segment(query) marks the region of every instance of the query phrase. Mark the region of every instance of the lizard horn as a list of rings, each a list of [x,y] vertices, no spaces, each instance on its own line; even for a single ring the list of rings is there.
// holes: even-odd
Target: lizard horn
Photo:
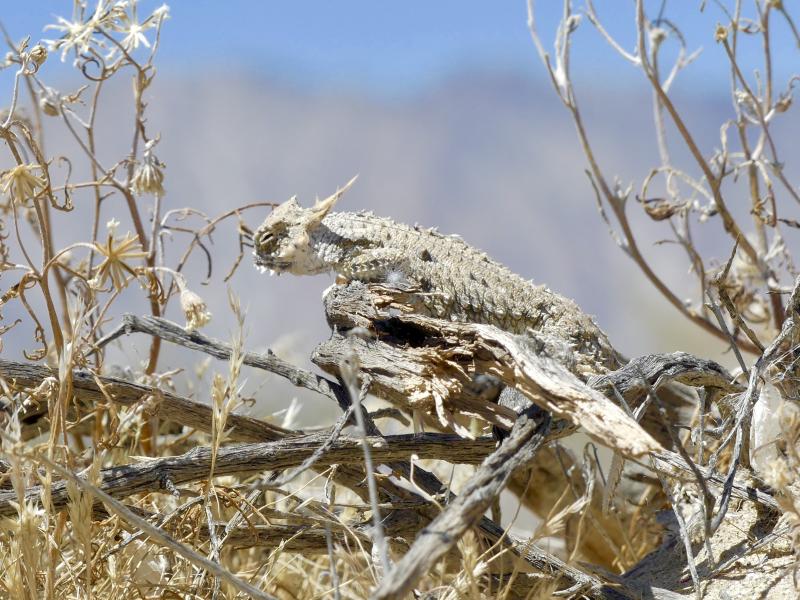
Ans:
[[[318,200],[312,209],[314,213],[313,219],[312,220],[313,224],[319,223],[325,217],[344,194],[344,193],[350,189],[357,179],[359,175],[356,175],[342,187],[338,189],[335,193],[323,200]]]

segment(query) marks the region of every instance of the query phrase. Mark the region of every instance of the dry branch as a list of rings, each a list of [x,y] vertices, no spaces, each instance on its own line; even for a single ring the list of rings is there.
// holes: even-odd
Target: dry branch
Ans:
[[[207,447],[197,447],[181,456],[148,459],[136,464],[113,467],[101,470],[99,488],[113,497],[122,498],[135,494],[168,491],[178,485],[208,479],[213,452]],[[280,471],[300,464],[314,452],[326,439],[324,432],[315,434],[256,444],[237,444],[221,448],[217,453],[214,471],[216,476],[235,474],[248,475],[271,471]],[[406,435],[366,438],[377,461],[385,463],[404,459],[414,453],[422,458],[451,460],[468,464],[478,464],[495,444],[490,440],[463,440],[454,435],[427,434],[423,436]],[[318,460],[317,466],[328,466],[334,464],[360,464],[363,460],[359,439],[343,436],[330,445],[329,449]],[[0,516],[9,516],[17,512],[14,504],[18,499],[15,492],[0,492]],[[56,508],[63,508],[68,500],[66,485],[62,482],[53,484],[51,503]],[[42,490],[38,487],[30,487],[26,495],[31,501],[39,499]]]
[[[589,384],[594,388],[605,393],[612,394],[614,389],[627,398],[632,393],[646,393],[651,388],[657,391],[660,387],[668,382],[673,381],[694,387],[700,387],[715,391],[711,401],[720,395],[745,391],[744,387],[734,382],[732,375],[715,361],[699,358],[684,352],[673,352],[675,353],[647,355],[634,359],[614,373],[599,375],[590,379]]]
[[[158,416],[207,433],[211,426],[210,407],[202,403],[148,386],[133,383],[113,377],[97,377],[85,370],[74,370],[73,375],[73,391],[77,399],[86,403],[107,401],[107,397],[102,394],[101,387],[109,394],[108,398],[123,405],[131,406],[145,397],[162,394],[157,406]],[[477,464],[495,448],[495,440],[485,437],[474,440],[467,440],[454,435],[442,434],[424,434],[415,438],[420,445],[422,457],[426,451],[433,453],[436,446],[440,454],[430,457],[453,462],[468,464]],[[293,431],[280,428],[255,418],[232,414],[228,419],[231,441],[247,442],[276,441],[287,438],[300,444],[321,445],[327,438],[327,431],[303,436]],[[54,375],[53,371],[45,367],[12,361],[0,360],[0,376],[20,387],[35,388],[46,378]],[[670,476],[691,476],[691,470],[677,454],[665,451],[654,455],[658,465]],[[772,496],[751,486],[738,483],[733,488],[734,497],[754,501],[772,508],[778,508]],[[711,487],[721,490],[724,479],[704,471]],[[445,488],[441,487],[438,491],[427,489],[428,493],[438,494]],[[405,436],[392,436],[386,439],[402,440]],[[419,484],[419,477],[414,480]]]
[[[124,406],[132,406],[146,398],[154,398],[158,400],[153,409],[159,417],[202,431],[209,432],[211,427],[212,411],[210,406],[164,390],[127,381],[116,377],[98,376],[87,370],[75,369],[72,373],[73,394],[87,406],[104,404],[109,400]],[[230,415],[228,422],[233,440],[252,442],[274,440],[296,433],[255,418],[239,415]],[[0,377],[17,389],[34,389],[45,379],[59,377],[55,370],[34,364],[0,360]],[[35,417],[46,413],[47,406],[33,407],[20,415],[21,419],[31,420]]]
[[[407,313],[410,302],[401,291],[379,285],[354,283],[332,289],[326,296],[326,310],[329,321],[340,330],[362,326],[367,322],[374,333],[394,345],[403,344],[403,353],[409,357],[403,364],[414,364],[418,375],[412,379],[409,368],[403,369],[405,387],[411,405],[416,408],[435,408],[440,420],[450,418],[455,413],[485,415],[495,409],[483,399],[474,400],[463,393],[474,386],[474,380],[481,374],[497,377],[505,384],[519,390],[533,402],[553,414],[583,428],[597,441],[626,455],[634,457],[662,449],[656,441],[614,403],[579,380],[564,364],[570,360],[559,355],[561,348],[549,340],[513,335],[492,326],[460,322],[453,322]],[[362,367],[366,374],[394,378],[396,353],[392,351],[388,356],[378,356]],[[349,340],[342,339],[338,347],[325,349],[325,356],[335,356]],[[321,361],[319,350],[313,359],[324,368],[332,369],[332,360]],[[450,398],[459,400],[456,406],[450,404]]]
[[[188,331],[184,328],[165,319],[147,316],[140,316],[125,314],[121,325],[97,342],[96,347],[101,348],[121,336],[136,333],[144,333],[172,343],[178,344],[188,349],[203,352],[221,360],[228,360],[232,354],[230,344],[208,337],[196,331]],[[269,352],[265,353],[246,352],[243,356],[243,364],[271,372],[287,379],[295,385],[318,393],[335,401],[344,411],[350,403],[345,390],[336,383],[298,368]]]

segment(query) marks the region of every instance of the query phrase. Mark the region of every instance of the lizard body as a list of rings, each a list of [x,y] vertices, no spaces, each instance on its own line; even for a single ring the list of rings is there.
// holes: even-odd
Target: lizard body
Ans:
[[[350,280],[407,285],[419,290],[420,306],[414,307],[430,316],[457,321],[491,324],[509,332],[525,335],[530,329],[546,337],[566,343],[574,354],[577,374],[584,377],[617,369],[624,362],[591,317],[581,311],[575,302],[521,277],[456,236],[441,234],[435,230],[409,226],[367,213],[330,212],[344,190],[340,191],[310,208],[302,208],[294,198],[276,207],[254,234],[255,262],[261,269],[279,273],[286,272],[300,275],[334,272]]]

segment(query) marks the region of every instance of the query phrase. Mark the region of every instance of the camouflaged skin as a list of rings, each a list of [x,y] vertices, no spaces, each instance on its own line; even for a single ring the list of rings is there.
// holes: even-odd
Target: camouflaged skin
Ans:
[[[517,334],[525,334],[529,329],[566,342],[576,355],[577,371],[583,377],[616,369],[624,362],[591,317],[581,311],[575,302],[521,277],[455,235],[443,235],[435,230],[409,226],[367,213],[329,212],[333,203],[328,199],[311,208],[302,208],[292,199],[276,208],[254,235],[256,265],[265,270],[303,274],[334,272],[349,280],[380,283],[417,289],[420,302],[417,307],[433,317],[458,321],[489,324]]]

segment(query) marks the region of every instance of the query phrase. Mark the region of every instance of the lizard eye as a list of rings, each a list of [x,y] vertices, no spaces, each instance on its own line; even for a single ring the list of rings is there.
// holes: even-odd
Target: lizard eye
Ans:
[[[255,244],[256,248],[261,248],[266,244],[270,242],[270,241],[274,236],[272,232],[268,231],[258,232],[255,238]]]

